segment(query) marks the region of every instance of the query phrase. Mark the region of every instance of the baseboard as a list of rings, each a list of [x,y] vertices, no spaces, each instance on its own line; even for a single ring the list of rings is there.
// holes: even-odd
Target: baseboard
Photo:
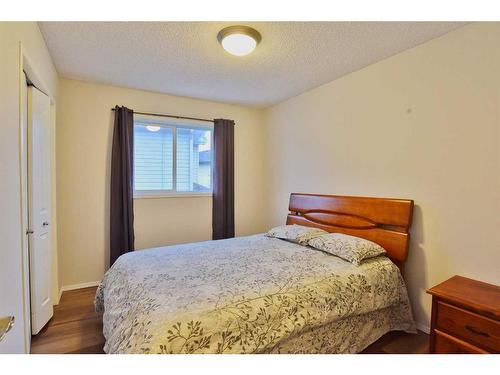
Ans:
[[[62,286],[60,292],[62,295],[62,292],[67,291],[80,289],[85,288],[98,286],[100,283],[100,281],[94,281],[92,282],[91,282],[76,284]]]
[[[416,328],[419,330],[424,332],[428,334],[430,333],[430,328],[428,324],[419,322],[415,322]]]

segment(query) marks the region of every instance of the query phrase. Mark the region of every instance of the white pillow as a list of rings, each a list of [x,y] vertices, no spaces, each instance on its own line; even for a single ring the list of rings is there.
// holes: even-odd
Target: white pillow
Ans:
[[[283,239],[300,244],[306,246],[310,240],[314,238],[329,233],[321,229],[304,226],[294,224],[292,225],[285,225],[273,228],[266,233],[266,236],[270,237]]]
[[[363,260],[384,254],[386,253],[385,249],[379,245],[371,241],[357,237],[338,233],[331,233],[320,236],[317,236],[309,241],[310,246],[337,256],[358,266]]]

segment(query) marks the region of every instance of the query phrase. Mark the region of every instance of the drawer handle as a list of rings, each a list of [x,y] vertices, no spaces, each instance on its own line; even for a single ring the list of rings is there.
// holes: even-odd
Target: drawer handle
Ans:
[[[489,337],[489,334],[478,330],[471,326],[467,325],[465,325],[465,328],[471,332],[478,335],[486,337]]]

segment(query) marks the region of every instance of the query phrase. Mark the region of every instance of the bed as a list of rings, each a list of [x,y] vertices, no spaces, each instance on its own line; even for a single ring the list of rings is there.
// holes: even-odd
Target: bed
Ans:
[[[261,234],[224,240],[200,242],[138,251],[122,255],[107,272],[98,288],[95,303],[97,311],[103,314],[103,332],[106,339],[105,353],[358,353],[390,330],[415,331],[405,284],[402,276],[408,249],[413,200],[302,194],[291,194],[287,224],[298,224],[361,237],[377,243],[386,248],[386,255],[368,259],[358,266],[312,248]]]

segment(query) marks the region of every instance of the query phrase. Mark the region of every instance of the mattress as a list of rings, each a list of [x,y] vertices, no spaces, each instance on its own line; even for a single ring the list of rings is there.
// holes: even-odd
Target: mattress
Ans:
[[[253,236],[164,247],[132,252],[121,256],[106,273],[97,291],[95,302],[96,310],[103,314],[103,332],[106,339],[104,350],[108,353],[263,353],[324,352],[347,353],[358,352],[389,330],[393,329],[415,331],[405,285],[398,268],[385,256],[369,259],[357,267],[337,257],[305,246],[259,234]]]

